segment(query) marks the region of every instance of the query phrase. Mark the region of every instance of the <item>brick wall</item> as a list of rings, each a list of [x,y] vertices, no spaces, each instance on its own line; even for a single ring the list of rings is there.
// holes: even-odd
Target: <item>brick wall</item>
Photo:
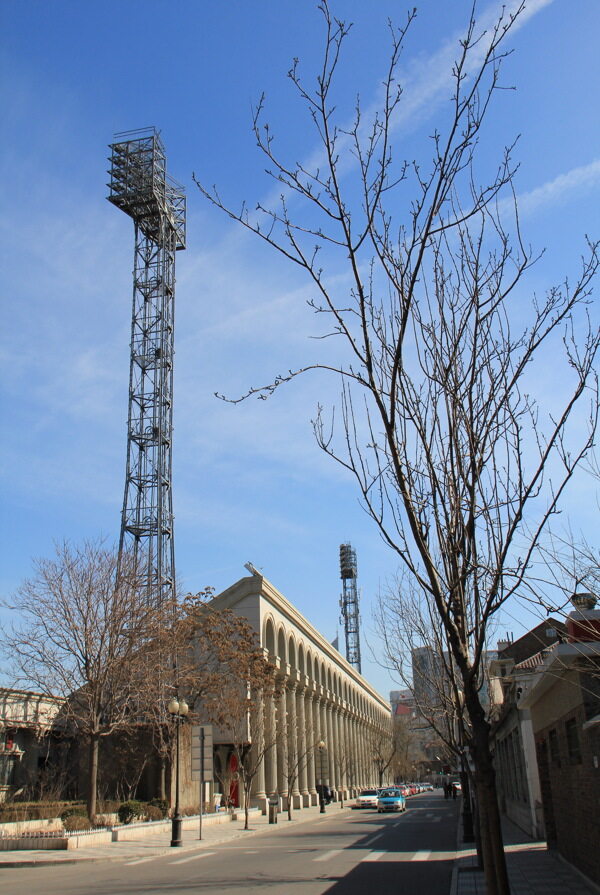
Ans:
[[[600,885],[600,767],[600,736],[599,725],[582,730],[586,718],[584,708],[581,703],[577,708],[557,717],[543,729],[536,731],[536,746],[548,845],[556,849],[570,862],[596,883]]]

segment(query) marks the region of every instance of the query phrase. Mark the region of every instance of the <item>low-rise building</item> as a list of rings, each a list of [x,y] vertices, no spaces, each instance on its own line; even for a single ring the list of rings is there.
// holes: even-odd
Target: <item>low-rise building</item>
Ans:
[[[499,644],[498,658],[492,665],[492,689],[495,693],[494,726],[495,760],[501,809],[515,822],[534,837],[546,838],[547,843],[595,883],[600,883],[600,693],[600,611],[595,609],[596,597],[577,593],[572,599],[574,610],[567,616],[566,625],[550,618],[515,643]]]
[[[0,803],[21,793],[36,796],[48,761],[56,752],[56,745],[54,728],[64,700],[51,698],[36,692],[0,688]]]

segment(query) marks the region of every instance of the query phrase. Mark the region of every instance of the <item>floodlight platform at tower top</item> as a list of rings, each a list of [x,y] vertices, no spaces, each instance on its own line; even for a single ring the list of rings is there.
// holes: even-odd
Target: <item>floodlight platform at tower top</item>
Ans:
[[[183,187],[167,174],[165,149],[158,131],[153,127],[117,134],[118,140],[111,145],[109,195],[108,200],[131,217],[146,236],[159,244],[164,224],[175,233],[176,242],[175,249],[185,249],[185,193]]]

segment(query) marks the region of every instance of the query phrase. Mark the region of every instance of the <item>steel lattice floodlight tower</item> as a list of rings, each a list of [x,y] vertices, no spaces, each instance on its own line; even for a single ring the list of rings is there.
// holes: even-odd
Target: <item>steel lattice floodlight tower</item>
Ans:
[[[343,622],[345,631],[346,657],[349,663],[355,667],[361,674],[361,663],[359,629],[359,602],[357,586],[357,569],[356,554],[349,543],[340,545],[340,575],[342,580],[343,592],[340,601]]]
[[[174,594],[175,572],[172,495],[172,430],[175,274],[175,252],[185,248],[185,195],[182,187],[167,175],[165,151],[158,132],[153,128],[116,134],[118,141],[111,145],[109,201],[133,218],[135,228],[134,277],[130,369],[126,475],[119,548],[119,560],[128,552],[144,576],[148,602],[159,604]]]

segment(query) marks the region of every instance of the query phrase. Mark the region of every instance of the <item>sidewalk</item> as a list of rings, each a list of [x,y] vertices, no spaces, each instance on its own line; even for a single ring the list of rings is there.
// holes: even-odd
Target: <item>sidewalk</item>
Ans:
[[[176,849],[170,847],[170,833],[123,842],[114,842],[71,850],[48,850],[0,851],[0,874],[3,867],[44,866],[92,861],[133,861],[176,852],[181,853],[205,849],[243,837],[248,837],[267,832],[275,832],[317,818],[320,812],[319,806],[292,811],[292,822],[288,822],[287,813],[278,814],[278,824],[269,824],[268,817],[257,812],[250,815],[248,831],[244,830],[244,817],[243,813],[229,823],[214,825],[203,824],[202,841],[198,839],[199,827],[194,830],[184,830],[182,834],[182,846]],[[338,802],[327,806],[327,814],[344,813],[351,810],[347,803],[341,809]]]
[[[598,895],[600,889],[587,881],[578,871],[559,857],[557,853],[547,849],[545,842],[534,841],[509,820],[503,817],[502,824],[511,895]],[[474,848],[462,842],[462,824],[459,820],[459,840],[451,887],[451,895],[487,895],[483,871],[477,869],[477,860]]]

